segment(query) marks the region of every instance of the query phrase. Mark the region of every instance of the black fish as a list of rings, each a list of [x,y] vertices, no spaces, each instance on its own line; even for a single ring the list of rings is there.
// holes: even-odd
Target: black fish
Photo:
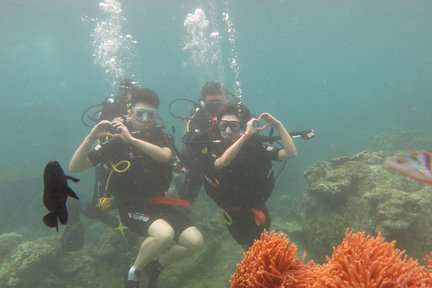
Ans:
[[[68,179],[78,183],[79,179],[65,175],[60,165],[57,161],[53,160],[46,165],[44,172],[44,189],[43,202],[45,206],[50,212],[43,217],[43,222],[49,227],[55,227],[58,232],[58,218],[61,224],[66,225],[68,218],[68,214],[66,206],[66,200],[68,196],[79,199],[77,195],[67,184],[67,179]]]

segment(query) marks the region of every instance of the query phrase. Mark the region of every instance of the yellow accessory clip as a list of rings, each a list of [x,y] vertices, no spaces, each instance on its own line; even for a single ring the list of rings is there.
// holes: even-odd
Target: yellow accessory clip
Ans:
[[[111,163],[111,166],[112,170],[110,171],[105,184],[105,191],[108,191],[108,189],[111,178],[113,172],[122,173],[126,172],[129,168],[131,165],[130,161],[126,160],[122,160],[124,161],[121,161],[116,164]],[[119,168],[120,164],[121,166],[122,164],[126,166],[122,169]]]
[[[99,200],[98,206],[100,210],[105,211],[107,211],[111,206],[111,199],[107,197],[101,197]]]
[[[231,225],[233,222],[231,217],[228,212],[224,209],[222,209],[222,216],[223,222],[227,225]]]
[[[109,186],[109,185],[113,172],[122,173],[126,172],[129,168],[131,165],[130,161],[126,160],[124,160],[115,164],[111,163],[111,166],[112,170],[110,171],[105,184],[105,190],[106,192],[104,196],[99,199],[99,201],[98,206],[100,210],[104,211],[108,210],[111,206],[111,198],[105,196],[110,194],[107,193]],[[124,165],[123,169],[120,168],[120,165]]]
[[[190,131],[190,125],[193,119],[196,117],[197,113],[194,113],[189,119],[187,122],[187,123],[185,127],[185,133],[189,133]]]

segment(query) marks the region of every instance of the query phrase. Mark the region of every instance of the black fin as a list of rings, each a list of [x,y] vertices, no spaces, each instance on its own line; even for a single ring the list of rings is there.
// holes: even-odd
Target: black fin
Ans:
[[[66,205],[63,210],[60,211],[60,213],[58,213],[58,218],[59,216],[60,223],[64,225],[67,224],[68,218],[68,212],[66,208]]]
[[[67,195],[76,199],[79,199],[78,195],[69,187],[67,187]]]
[[[52,228],[56,228],[56,229],[58,233],[58,219],[57,221],[58,216],[57,213],[53,212],[51,212],[49,213],[43,217],[43,221],[47,226]]]
[[[72,176],[65,175],[66,178],[70,180],[71,180],[76,183],[80,181],[81,180]]]
[[[66,208],[68,212],[68,224],[70,224],[72,225],[80,221],[80,201],[72,198],[73,197],[68,197],[66,204]]]

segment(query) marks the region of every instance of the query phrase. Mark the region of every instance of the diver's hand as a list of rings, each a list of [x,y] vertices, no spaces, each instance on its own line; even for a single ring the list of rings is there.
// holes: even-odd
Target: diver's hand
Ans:
[[[267,113],[262,113],[258,118],[259,121],[263,120],[267,123],[263,126],[262,125],[262,129],[264,129],[270,126],[272,126],[276,128],[278,128],[283,124],[273,116],[271,114]]]
[[[256,118],[251,118],[247,123],[246,127],[246,131],[245,131],[247,135],[251,136],[261,131],[263,128],[258,126],[259,124],[259,120]]]
[[[124,118],[121,116],[117,117],[116,117],[112,120],[115,121],[116,121],[124,123],[125,122],[125,118]]]
[[[106,120],[102,120],[93,127],[87,138],[88,138],[89,141],[93,142],[97,139],[108,135],[110,134],[106,131],[108,127],[109,127],[113,124],[110,121]]]
[[[117,130],[118,133],[116,134],[111,134],[110,136],[114,138],[119,138],[125,142],[128,143],[130,143],[134,138],[131,134],[128,128],[122,122],[118,121],[113,121],[112,123],[112,127]]]

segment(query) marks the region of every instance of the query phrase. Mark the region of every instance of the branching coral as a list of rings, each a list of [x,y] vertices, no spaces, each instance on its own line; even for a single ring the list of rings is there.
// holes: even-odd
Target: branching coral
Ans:
[[[427,265],[429,270],[432,270],[432,252],[428,253],[426,256],[425,254],[424,260]]]
[[[333,252],[332,257],[328,257],[326,263],[321,266],[312,263],[304,264],[303,260],[299,260],[296,256],[296,247],[284,234],[264,233],[260,240],[256,241],[244,255],[242,262],[237,266],[237,270],[231,278],[231,288],[250,288],[254,287],[277,288],[299,287],[324,288],[397,288],[432,287],[432,274],[415,260],[407,256],[404,250],[395,249],[395,241],[388,242],[379,234],[375,237],[367,235],[363,232],[354,233],[348,230],[343,241]],[[424,258],[431,268],[432,260],[432,253]]]
[[[313,286],[318,288],[325,287],[333,288],[356,287],[390,288],[403,287],[432,287],[431,280],[425,268],[420,265],[416,260],[407,257],[404,250],[395,249],[395,241],[388,242],[379,234],[375,237],[369,236],[362,232],[354,233],[347,230],[345,238],[339,246],[334,249],[332,257],[327,259],[327,262],[322,266],[318,280]]]
[[[237,269],[231,278],[231,288],[250,288],[287,287],[309,287],[314,280],[314,275],[311,268],[313,263],[306,264],[296,256],[297,248],[295,244],[290,242],[284,234],[268,233],[265,230],[260,239],[255,242],[244,255],[242,261],[237,265]]]

